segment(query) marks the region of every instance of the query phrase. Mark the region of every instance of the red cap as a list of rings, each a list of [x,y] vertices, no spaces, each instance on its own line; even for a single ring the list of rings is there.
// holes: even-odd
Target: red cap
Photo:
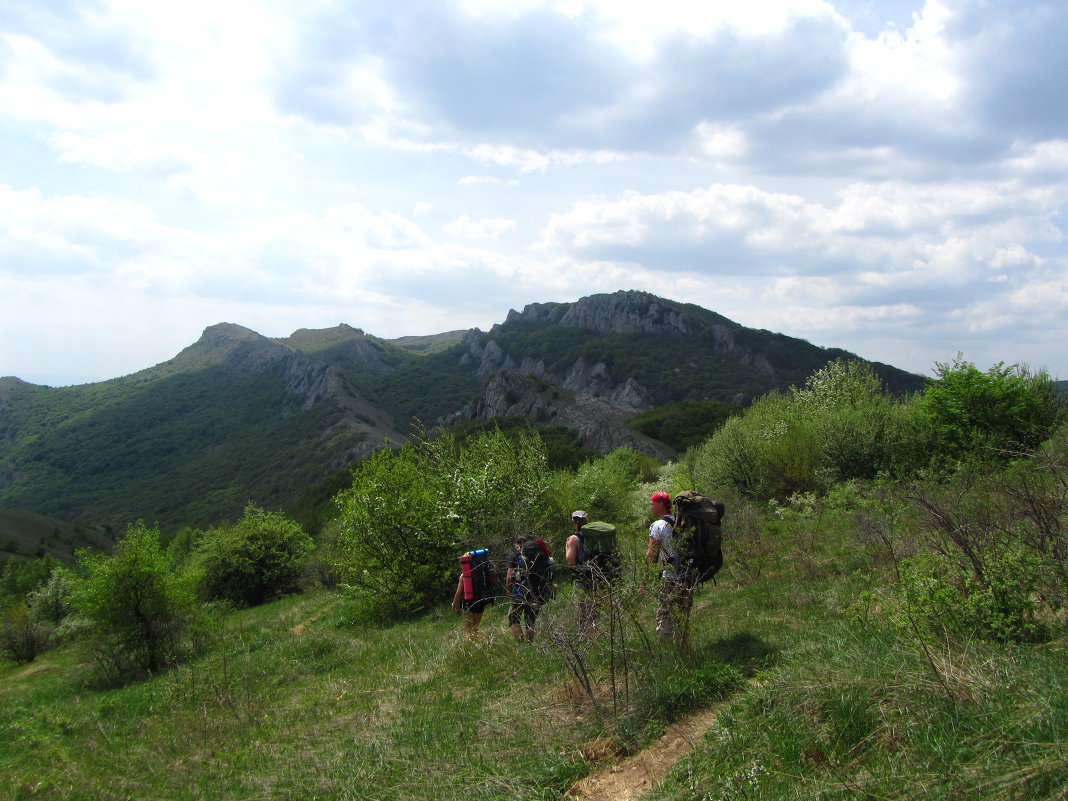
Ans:
[[[670,506],[671,504],[671,496],[667,492],[657,491],[651,497],[651,503],[664,503]]]

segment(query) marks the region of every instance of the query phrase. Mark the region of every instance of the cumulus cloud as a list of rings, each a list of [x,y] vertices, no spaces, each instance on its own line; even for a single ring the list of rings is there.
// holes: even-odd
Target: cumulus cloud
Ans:
[[[347,322],[384,335],[492,324],[512,307],[629,287],[700,303],[748,325],[781,330],[920,371],[956,352],[1048,363],[1068,374],[1055,344],[1065,331],[1065,206],[1068,182],[1067,62],[1059,39],[1068,11],[1049,0],[1001,4],[970,0],[742,0],[726,2],[587,0],[407,0],[393,5],[195,0],[177,7],[120,0],[11,0],[0,22],[0,150],[6,157],[0,196],[0,295],[5,301],[0,373],[25,371],[12,331],[46,342],[43,320],[63,315],[82,342],[118,343],[137,319],[160,340],[158,361],[173,354],[153,318],[188,332],[220,320],[296,328]],[[91,324],[76,304],[95,306],[116,328]]]
[[[457,239],[496,239],[515,230],[517,225],[515,220],[500,218],[483,218],[475,221],[466,215],[463,215],[455,221],[443,226],[443,231],[450,237]]]

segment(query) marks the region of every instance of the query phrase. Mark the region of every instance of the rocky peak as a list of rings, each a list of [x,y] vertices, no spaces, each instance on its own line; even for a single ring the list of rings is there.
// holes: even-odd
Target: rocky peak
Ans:
[[[572,303],[542,303],[528,304],[521,313],[511,310],[505,322],[520,320],[543,321],[569,327],[590,329],[603,333],[626,334],[633,333],[683,335],[692,333],[695,327],[690,318],[655,296],[645,292],[629,290],[589,296]]]
[[[207,327],[198,341],[181,352],[173,362],[184,367],[199,367],[215,365],[226,366],[240,373],[249,374],[260,372],[268,365],[290,356],[293,352],[288,348],[242,326],[229,323],[220,323]]]
[[[344,324],[332,328],[324,329],[299,329],[286,339],[274,340],[292,349],[298,351],[335,366],[347,369],[352,368],[378,375],[385,375],[395,369],[385,361],[382,345],[370,338],[360,329]]]

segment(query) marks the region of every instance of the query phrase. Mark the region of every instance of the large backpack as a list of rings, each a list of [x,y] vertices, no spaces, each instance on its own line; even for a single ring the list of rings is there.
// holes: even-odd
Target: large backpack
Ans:
[[[463,600],[468,603],[472,603],[485,599],[493,601],[495,593],[495,574],[489,559],[489,548],[484,548],[466,553],[460,557]]]
[[[673,541],[678,554],[675,564],[690,582],[701,583],[713,578],[723,565],[721,523],[725,510],[723,502],[711,500],[693,491],[688,490],[678,493],[674,501],[675,511],[673,529]]]
[[[591,578],[611,580],[618,577],[620,570],[620,563],[616,541],[616,529],[614,525],[605,522],[593,521],[582,526],[577,533],[580,545],[577,563],[582,568],[582,572]]]
[[[552,577],[554,567],[551,561],[551,553],[547,545],[544,541],[536,539],[528,539],[523,545],[519,554],[519,560],[520,566],[519,575],[515,577],[515,584],[525,589],[524,597],[531,601],[538,602],[548,599],[550,594],[548,590]]]

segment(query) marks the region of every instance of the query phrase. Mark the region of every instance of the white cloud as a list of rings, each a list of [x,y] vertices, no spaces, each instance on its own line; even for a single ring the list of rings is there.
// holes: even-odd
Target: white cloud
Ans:
[[[498,177],[485,175],[468,175],[460,179],[458,183],[463,186],[482,185],[497,185],[516,186],[520,183],[517,179],[505,180]]]
[[[443,226],[443,231],[450,237],[454,239],[497,239],[515,230],[517,226],[516,221],[512,219],[496,218],[483,218],[475,221],[467,215],[463,215],[453,222]]]
[[[981,364],[987,356],[1049,364],[1068,376],[1061,350],[1066,326],[1068,155],[1062,7],[1044,0],[999,5],[971,0],[731,0],[713,3],[588,0],[463,0],[389,5],[198,0],[179,6],[112,0],[86,4],[12,0],[0,22],[0,149],[6,160],[0,195],[0,373],[64,373],[62,336],[78,342],[77,368],[107,378],[122,340],[133,359],[161,361],[205,325],[224,320],[278,330],[346,322],[387,335],[492,325],[514,306],[630,287],[703,304],[746,324],[813,338],[916,370],[964,349]],[[39,353],[13,343],[52,342]]]

